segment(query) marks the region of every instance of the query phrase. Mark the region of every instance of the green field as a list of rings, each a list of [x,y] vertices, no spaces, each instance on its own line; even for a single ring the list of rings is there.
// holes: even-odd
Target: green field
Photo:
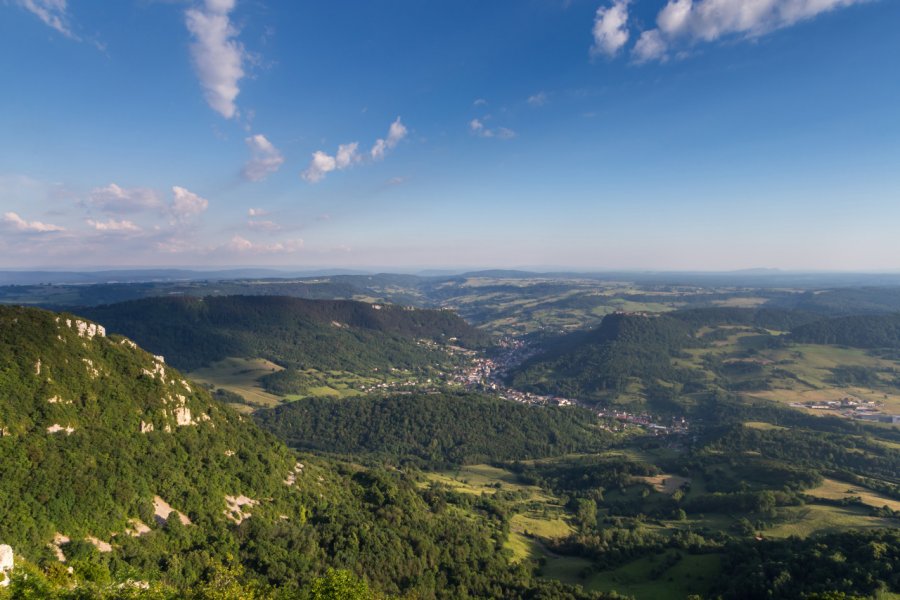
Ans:
[[[889,528],[896,527],[896,521],[870,516],[868,509],[853,507],[842,507],[810,504],[802,507],[787,507],[779,509],[775,524],[761,533],[766,537],[775,538],[783,538],[791,536],[807,537],[814,534],[830,533],[853,529]]]
[[[265,391],[257,380],[261,377],[284,369],[266,359],[248,359],[231,357],[218,362],[210,366],[190,372],[186,374],[189,378],[202,384],[206,384],[232,392],[241,396],[251,405],[264,408],[276,406],[282,402],[281,398]],[[249,407],[238,405],[234,406],[240,410],[246,411]]]

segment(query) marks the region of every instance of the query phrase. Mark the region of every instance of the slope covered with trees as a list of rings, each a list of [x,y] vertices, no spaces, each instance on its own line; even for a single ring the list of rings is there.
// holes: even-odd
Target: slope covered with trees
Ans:
[[[261,426],[295,448],[344,454],[373,456],[399,463],[411,462],[431,467],[538,458],[574,452],[598,451],[609,445],[611,436],[598,428],[595,416],[583,409],[527,406],[491,397],[472,394],[416,394],[355,399],[351,402],[324,398],[304,400],[254,414]]]
[[[889,315],[868,315],[840,317],[816,321],[794,328],[791,336],[792,340],[800,343],[833,344],[868,349],[900,349],[900,314]]]
[[[211,296],[204,298],[183,297],[147,299],[103,306],[78,309],[79,313],[106,325],[110,330],[127,335],[152,352],[164,355],[174,365],[189,371],[230,356],[264,358],[291,368],[338,369],[357,372],[370,372],[374,369],[409,368],[430,364],[443,357],[442,352],[422,341],[478,346],[490,342],[487,337],[450,311],[410,309],[394,305],[371,304],[353,301],[308,300],[273,296]]]
[[[653,316],[622,314],[611,314],[604,318],[598,327],[589,331],[569,334],[550,344],[546,351],[527,361],[512,373],[511,382],[513,386],[531,391],[583,398],[599,399],[611,392],[622,392],[633,377],[647,380],[678,378],[679,374],[671,361],[673,353],[692,343],[689,327],[680,321],[666,316]]]
[[[310,456],[300,457],[249,420],[215,403],[206,392],[126,338],[106,335],[92,323],[36,309],[0,308],[0,543],[13,545],[21,571],[14,574],[13,597],[129,597],[123,580],[143,581],[161,590],[155,597],[237,598],[264,597],[311,598],[316,587],[328,586],[328,568],[343,569],[352,589],[368,586],[373,592],[420,597],[589,597],[573,588],[537,581],[526,565],[513,565],[502,548],[509,525],[490,498],[472,506],[441,490],[423,490],[402,471],[371,470]]]

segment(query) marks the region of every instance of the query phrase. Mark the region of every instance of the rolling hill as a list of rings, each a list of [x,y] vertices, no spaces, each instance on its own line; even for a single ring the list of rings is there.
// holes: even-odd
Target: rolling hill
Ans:
[[[338,369],[356,372],[370,372],[374,369],[409,368],[430,364],[445,357],[435,344],[455,343],[470,346],[480,346],[490,342],[489,338],[449,311],[412,309],[403,307],[344,300],[307,300],[289,297],[267,296],[210,296],[205,298],[188,297],[154,298],[81,309],[77,312],[104,324],[111,330],[127,335],[152,352],[164,355],[172,364],[188,371],[231,356],[268,359],[288,368]]]

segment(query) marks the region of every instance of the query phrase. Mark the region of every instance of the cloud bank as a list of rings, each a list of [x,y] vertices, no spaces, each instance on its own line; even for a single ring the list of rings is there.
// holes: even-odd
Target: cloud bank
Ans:
[[[669,0],[656,16],[656,27],[642,31],[631,51],[635,62],[666,61],[671,54],[701,43],[708,43],[732,36],[750,38],[759,37],[813,18],[825,13],[871,0]],[[629,18],[628,7],[631,0],[614,0],[610,3],[599,7],[595,15],[591,54],[613,57],[627,44],[631,36],[628,25]]]

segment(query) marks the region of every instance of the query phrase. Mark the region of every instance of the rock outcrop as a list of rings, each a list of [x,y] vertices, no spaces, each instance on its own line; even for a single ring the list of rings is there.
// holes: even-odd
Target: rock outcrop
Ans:
[[[7,545],[0,545],[0,587],[4,587],[9,585],[9,574],[12,570],[14,566],[14,556],[13,549]]]

